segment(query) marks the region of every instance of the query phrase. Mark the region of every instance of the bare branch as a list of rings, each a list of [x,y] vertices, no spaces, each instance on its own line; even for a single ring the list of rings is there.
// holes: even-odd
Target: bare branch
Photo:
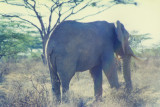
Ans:
[[[47,35],[49,35],[50,31],[51,31],[52,14],[53,14],[54,10],[60,6],[54,3],[51,7],[51,9],[50,8],[49,25],[48,25]],[[58,20],[59,20],[61,15],[60,15],[60,10],[58,16],[59,16],[57,21],[55,22],[58,23]],[[56,6],[55,5],[56,5]],[[55,7],[54,6],[55,6]]]
[[[42,19],[42,15],[41,17],[36,9],[36,1],[34,0],[32,0],[34,4],[33,5],[26,0],[24,0],[24,3],[32,8],[38,19],[40,23],[41,27],[42,30],[41,30],[45,36],[46,34],[45,27]]]
[[[49,22],[47,33],[47,36],[49,34],[51,27],[52,18],[53,10],[51,9],[50,11]]]
[[[75,12],[74,13],[74,8],[78,6],[73,7],[73,9],[71,13],[64,18],[61,22],[62,22],[72,15],[77,13],[81,11],[87,7],[88,6],[89,6],[92,0],[90,0],[90,1],[85,4],[87,5],[85,5],[81,8]]]
[[[90,5],[90,0],[89,2],[77,11],[73,13],[75,14],[81,11],[86,8],[86,7]]]
[[[52,0],[54,4],[52,7],[55,5],[57,6],[55,8],[54,6],[54,11],[57,7],[61,7],[66,4],[75,3],[73,0],[72,2],[72,0],[60,3],[59,4],[59,0],[56,2]],[[82,3],[80,2],[78,3],[77,3],[68,10],[65,12],[63,13],[65,13],[73,8],[78,6],[78,5]]]
[[[34,89],[40,94],[42,93],[37,89],[37,85],[36,87],[34,83],[32,78],[31,76],[30,80]]]
[[[58,18],[55,24],[51,30],[49,31],[51,32],[55,29],[58,24],[59,22],[60,24],[61,13],[61,9],[59,9]]]
[[[74,9],[76,7],[74,6],[73,6],[61,14],[65,14],[70,11]]]
[[[72,9],[72,12],[65,17],[61,22],[65,21],[67,18],[76,13],[74,13]]]
[[[75,3],[77,4],[73,6],[69,8],[69,9],[62,13],[62,14],[66,14],[67,12],[72,11],[81,4],[81,2],[79,3]]]
[[[93,16],[99,14],[112,7],[117,4],[114,4],[112,5],[111,6],[104,9],[95,13],[88,15],[78,19],[74,19],[76,20],[79,21],[77,20],[82,20],[88,17]]]
[[[75,8],[78,7],[79,4],[80,6],[81,2],[76,4],[76,5],[73,6],[69,9],[68,10],[61,14],[59,10],[58,17],[58,18],[55,24],[51,30],[50,31],[50,32],[54,32],[53,31],[56,27],[58,24],[59,23],[64,21],[72,15],[73,15],[84,9],[88,6],[89,6],[92,0],[90,0],[90,1],[85,4],[87,5],[85,5],[81,8],[75,12],[74,11]],[[70,14],[69,14],[61,21],[60,22],[61,15],[63,15],[68,12],[71,11]],[[67,1],[69,2],[62,2],[61,5],[65,3],[69,3],[72,1]]]
[[[50,7],[45,4],[38,4],[45,7],[50,10]]]

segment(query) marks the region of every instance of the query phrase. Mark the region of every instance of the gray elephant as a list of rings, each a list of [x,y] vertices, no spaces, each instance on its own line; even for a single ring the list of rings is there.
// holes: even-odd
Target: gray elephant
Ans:
[[[105,21],[98,21],[87,23],[82,23],[74,21],[65,21],[58,25],[50,37],[47,43],[46,48],[46,55],[48,62],[50,72],[52,87],[53,92],[56,97],[57,101],[61,101],[60,84],[62,87],[62,101],[67,99],[66,93],[69,89],[69,85],[70,81],[76,72],[81,72],[86,70],[90,70],[90,72],[93,78],[94,84],[94,91],[96,99],[101,98],[102,94],[102,69],[108,80],[111,87],[119,88],[119,85],[117,73],[115,66],[115,58],[114,53],[122,57],[123,63],[123,69],[124,77],[127,89],[132,89],[132,86],[130,70],[130,62],[131,56],[136,57],[130,47],[128,42],[129,34],[126,30],[123,24],[118,21],[114,24],[115,23],[109,23]]]

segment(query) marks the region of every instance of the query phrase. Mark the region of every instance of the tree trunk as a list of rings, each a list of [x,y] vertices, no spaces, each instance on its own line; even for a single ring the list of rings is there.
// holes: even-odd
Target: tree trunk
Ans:
[[[46,66],[47,62],[45,55],[45,51],[46,43],[48,39],[48,36],[44,36],[43,41],[42,45],[43,43],[43,53],[41,55],[44,66],[45,64]]]

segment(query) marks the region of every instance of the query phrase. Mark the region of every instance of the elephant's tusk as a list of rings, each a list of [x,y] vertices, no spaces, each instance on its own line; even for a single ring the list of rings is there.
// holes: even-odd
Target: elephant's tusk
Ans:
[[[142,62],[146,61],[146,59],[137,57],[138,56],[132,55],[132,57],[133,57],[137,60]]]
[[[121,60],[120,56],[116,53],[116,56],[117,60],[121,61],[119,60]]]
[[[143,61],[141,62],[145,61],[145,59],[137,57],[133,52],[131,48],[129,46],[128,50],[130,51],[128,51],[130,55],[136,59],[136,60],[141,61]]]

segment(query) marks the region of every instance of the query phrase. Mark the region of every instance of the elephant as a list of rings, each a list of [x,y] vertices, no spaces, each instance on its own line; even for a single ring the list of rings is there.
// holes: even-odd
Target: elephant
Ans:
[[[115,23],[110,23],[106,21],[98,21],[85,23],[74,21],[68,20],[70,21],[65,21],[59,24],[55,29],[48,40],[45,49],[45,54],[48,64],[50,72],[51,81],[53,94],[56,96],[56,101],[60,102],[67,100],[67,95],[66,93],[69,89],[69,85],[70,81],[76,72],[81,72],[89,70],[93,79],[94,83],[94,95],[97,101],[102,97],[102,69],[107,78],[111,88],[116,88],[117,90],[120,86],[118,80],[118,76],[117,71],[115,65],[115,56],[120,56],[123,62],[123,71],[126,87],[128,90],[132,89],[132,85],[130,67],[131,57],[138,58],[134,54],[129,44],[129,34],[122,23],[119,20]],[[60,86],[62,86],[62,99],[61,95]]]

